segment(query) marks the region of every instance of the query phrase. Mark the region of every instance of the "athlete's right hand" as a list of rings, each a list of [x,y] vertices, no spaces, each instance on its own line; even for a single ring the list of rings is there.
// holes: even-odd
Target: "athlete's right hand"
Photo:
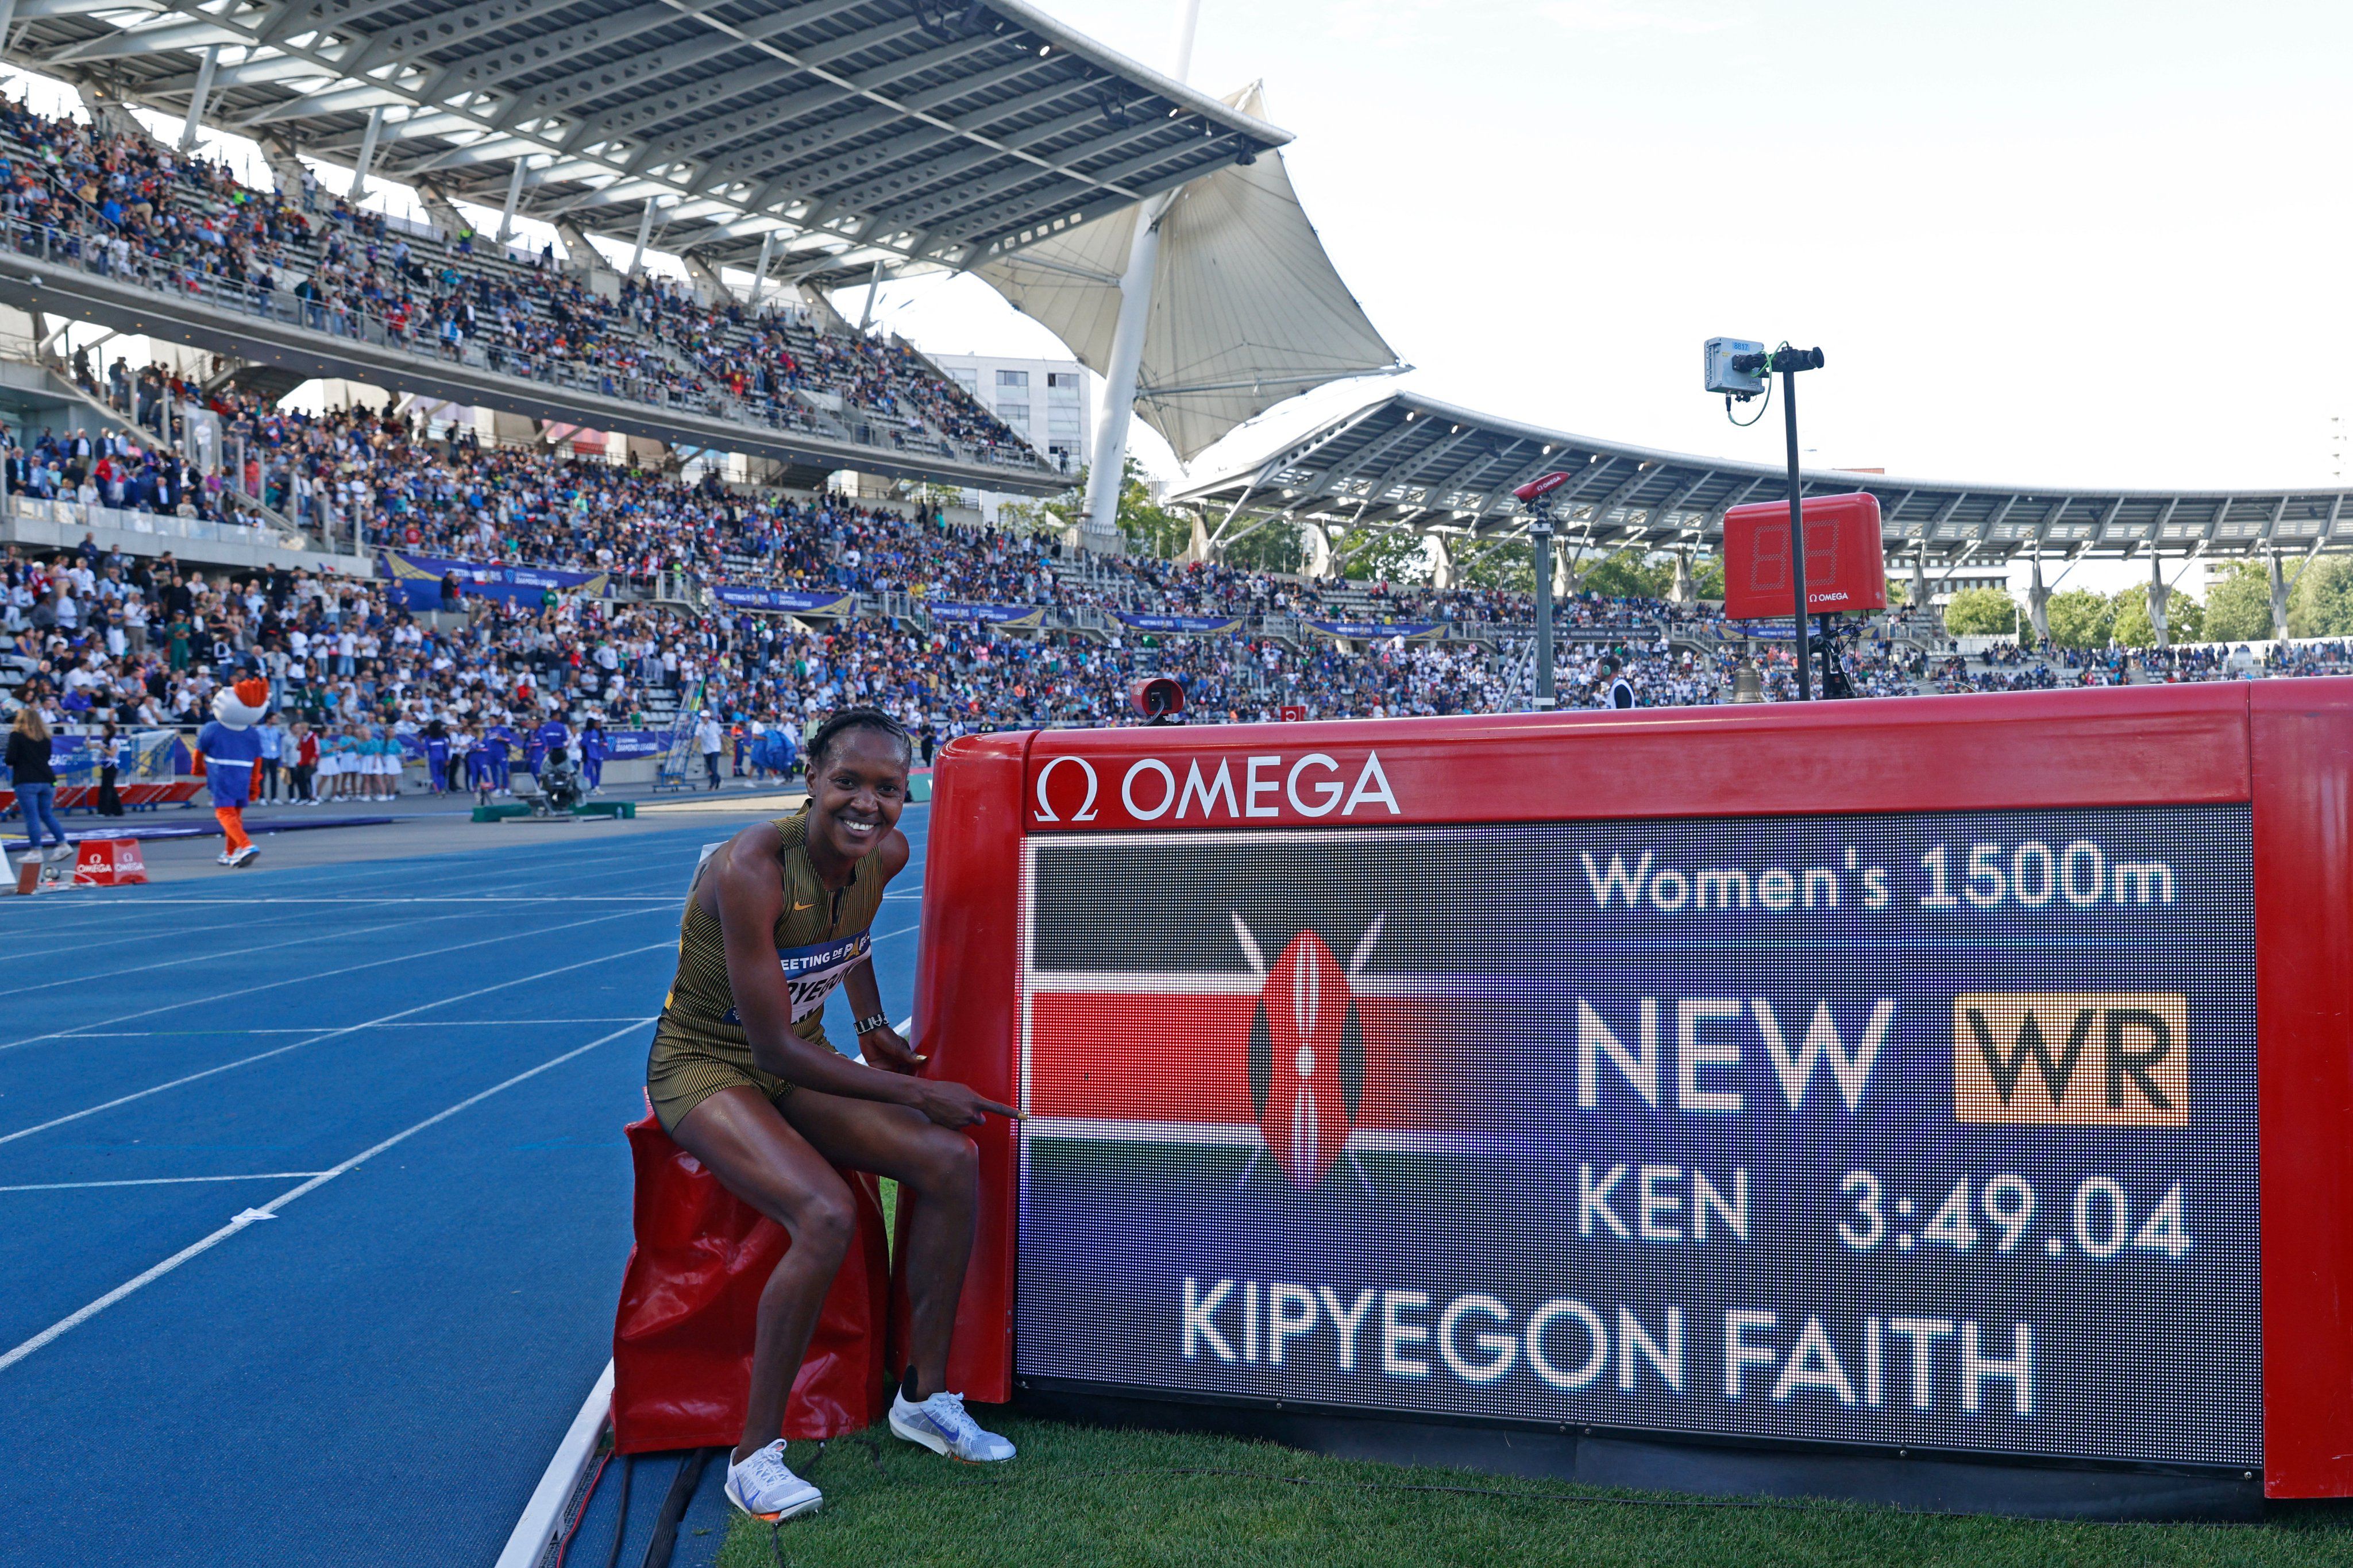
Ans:
[[[917,1093],[912,1104],[933,1121],[944,1128],[955,1130],[982,1123],[989,1113],[1013,1118],[1018,1114],[1013,1108],[985,1098],[965,1085],[948,1080],[915,1079],[913,1085]]]

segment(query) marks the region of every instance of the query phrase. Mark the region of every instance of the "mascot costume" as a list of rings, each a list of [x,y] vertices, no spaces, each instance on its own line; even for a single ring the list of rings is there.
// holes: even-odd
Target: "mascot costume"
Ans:
[[[242,826],[242,807],[250,797],[255,765],[261,754],[261,737],[256,726],[268,711],[269,691],[267,681],[250,677],[216,693],[212,705],[215,719],[201,729],[196,740],[216,812],[226,839],[219,865],[242,868],[259,854]]]

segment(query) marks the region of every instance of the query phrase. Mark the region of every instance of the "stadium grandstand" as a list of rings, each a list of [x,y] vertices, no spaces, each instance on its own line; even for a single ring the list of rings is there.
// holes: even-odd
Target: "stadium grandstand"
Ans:
[[[1724,513],[1734,506],[1786,495],[1786,468],[1673,453],[1553,431],[1399,391],[1327,420],[1261,458],[1180,489],[1171,499],[1212,516],[1197,539],[1196,552],[1213,557],[1273,522],[1307,528],[1323,559],[1342,532],[1411,531],[1430,541],[1436,581],[1449,583],[1457,547],[1525,534],[1527,520],[1513,489],[1556,469],[1572,477],[1552,498],[1561,579],[1580,554],[1629,549],[1672,554],[1688,584],[1690,561],[1720,547]],[[1914,479],[1829,468],[1801,474],[1804,494],[1869,492],[1878,499],[1890,574],[1910,573],[1915,605],[1927,603],[1929,579],[2023,559],[2034,563],[2029,606],[2045,637],[2043,566],[2099,558],[2146,561],[2158,584],[2191,562],[2261,559],[2271,570],[2277,635],[2286,636],[2284,562],[2353,548],[2353,510],[2346,489],[2202,490],[2089,489]]]
[[[56,1207],[16,1227],[19,1321],[0,1338],[31,1460],[0,1476],[21,1521],[0,1561],[58,1561],[126,1520],[154,1561],[785,1561],[783,1515],[755,1514],[707,1436],[621,1453],[611,1290],[650,1256],[659,1183],[717,1206],[681,1222],[681,1249],[726,1254],[731,1284],[758,1247],[808,1263],[837,1227],[787,1226],[659,1108],[638,1064],[690,957],[679,898],[707,899],[725,991],[704,1021],[824,1046],[828,1005],[865,1067],[902,1045],[927,1085],[964,1071],[955,1031],[988,1009],[917,991],[918,943],[932,973],[1021,948],[1016,1001],[1026,1075],[1038,1016],[1095,1009],[1137,1075],[1136,1105],[980,1101],[1018,1135],[1153,1149],[1146,1170],[1199,1157],[1219,1246],[1255,1226],[1255,1178],[1303,1236],[1332,1216],[1368,1236],[1408,1213],[1391,1173],[1493,1147],[1487,1122],[1377,1125],[1396,1100],[1416,1117],[1440,1103],[1391,1063],[1502,1060],[1419,1037],[1377,1046],[1366,1095],[1366,1020],[1391,1021],[1482,970],[1386,968],[1407,940],[1452,958],[1452,933],[1382,936],[1421,919],[1329,847],[1412,840],[1419,885],[1502,889],[1452,923],[1516,942],[1582,896],[1567,866],[1580,851],[1595,910],[1610,910],[1610,879],[1637,859],[1651,900],[1627,885],[1624,963],[1595,945],[1595,973],[1638,1008],[1640,1063],[1577,998],[1580,1059],[1624,1070],[1628,1119],[1587,1120],[1601,1137],[1652,1136],[1643,1110],[1714,1112],[1695,1075],[1739,1059],[1694,1042],[1757,1020],[1793,1120],[1841,1115],[1825,1088],[1805,1101],[1818,1059],[1842,1094],[1849,1129],[1900,1002],[1842,1037],[1831,995],[1777,1016],[1753,988],[1683,999],[1672,1108],[1658,1098],[1657,995],[1699,972],[1694,954],[1819,958],[1773,920],[1779,867],[1652,874],[1651,853],[1567,838],[1556,865],[1492,876],[1479,836],[1585,810],[1603,774],[1641,809],[1611,810],[1674,844],[1713,843],[1657,797],[1704,743],[1726,843],[1780,819],[1960,818],[1981,809],[1870,800],[1880,748],[1922,775],[1971,771],[1919,743],[1963,718],[1997,741],[2005,710],[2056,735],[2084,710],[2119,715],[2120,752],[2164,703],[2243,730],[2232,690],[1844,706],[1731,715],[1002,737],[1160,721],[1145,699],[1162,678],[1181,687],[1185,724],[1208,726],[1777,703],[1812,696],[1797,626],[1725,613],[1725,514],[1749,502],[1786,503],[1789,474],[1555,430],[1440,401],[1392,379],[1411,370],[1358,303],[1292,184],[1260,84],[1206,93],[1187,82],[1190,21],[1170,71],[1124,58],[1018,0],[0,0],[0,58],[42,90],[0,97],[0,783],[7,909],[29,935],[6,994],[20,1027],[1,1040],[0,1192]],[[2086,489],[1805,469],[1809,496],[1865,491],[1880,507],[1887,606],[1848,617],[1827,644],[1859,698],[1960,696],[2353,674],[2353,489]],[[1488,1289],[1381,1290],[1384,1381],[1435,1368],[1473,1391],[1525,1372],[1533,1394],[1683,1396],[1682,1308],[1654,1343],[1631,1292],[1612,1317],[1564,1296],[1475,1341],[1499,1358],[1482,1370],[1461,1350],[1480,1320],[1508,1322]],[[2071,1161],[2072,1230],[2017,1247],[2035,1204],[2028,1176],[1983,1161],[1915,1188],[1944,1207],[1865,1260],[1841,1226],[1838,1269],[1989,1238],[1968,1262],[2180,1266],[2182,1196],[2159,1197],[2130,1141],[2172,1122],[2089,1120],[2063,1127],[2126,1135],[2117,1164]],[[861,1312],[878,1328],[869,1382],[920,1408],[963,1402],[918,1373],[912,1335],[946,1363],[961,1288],[891,1294],[910,1256],[956,1258],[933,1196],[975,1182],[1029,1184],[1034,1167],[915,1160],[862,1177],[834,1239],[854,1237],[867,1293],[810,1273],[817,1349],[844,1369]],[[1106,387],[1082,456],[1009,423],[920,344],[876,324],[889,280],[959,275],[981,282]],[[1039,870],[1054,854],[1136,851],[1105,879],[1158,893],[1182,879],[1127,868],[1162,816],[1205,873],[1170,896],[1209,910],[1163,972],[1140,939],[1065,972],[1035,963]],[[1236,1450],[1170,1446],[1135,1466],[1119,1434],[1019,1414],[1027,1476],[1117,1476],[1131,1523],[1155,1500],[1124,1478],[1183,1477],[1203,1498],[1277,1481],[1353,1507],[1409,1485],[1418,1517],[1499,1501],[1519,1510],[1541,1475],[1484,1489],[1333,1469],[1328,1479],[1233,1468]],[[1922,1367],[1963,1365],[1967,1415],[2031,1415],[2034,1342],[1983,1321],[1850,1313],[1865,1323],[1861,1419],[1928,1413]],[[2192,877],[2119,837],[2080,898],[2074,882],[2098,824],[2021,842],[2010,862],[2021,910],[2152,922],[2149,952],[2190,952],[2201,974],[2223,974],[2196,937]],[[1332,1287],[1180,1274],[1175,1353],[1237,1360],[1211,1321],[1221,1299],[1251,1371],[1321,1313],[1346,1370],[1377,1283],[1350,1314]],[[771,1021],[725,955],[746,952],[740,900],[712,889],[757,859],[712,840],[777,823],[781,865],[849,847],[825,898],[756,910],[791,982]],[[1854,731],[1860,807],[1736,798],[1748,735],[1786,731],[1785,757],[1810,726]],[[1748,1257],[1749,1170],[1641,1163],[1630,1256],[1687,1236],[1657,1229],[1659,1182],[1689,1170],[1694,1244],[1718,1213]],[[1735,1414],[1859,1402],[1793,1296],[1781,1326],[1798,1335],[1768,1398]],[[1693,1318],[1699,1355],[1722,1345],[1733,1399],[1767,1387],[1773,1313],[1733,1308],[1724,1340]],[[854,1507],[942,1510],[930,1488],[899,1488],[906,1456],[836,1458],[824,1475]],[[1314,388],[1359,383],[1345,410],[1221,472],[1258,421]],[[121,896],[76,892],[77,852],[145,843],[155,882]],[[2120,1018],[2175,996],[2138,970],[2098,994],[2108,1015],[2108,1109],[2122,1116]],[[1651,1510],[1696,1472],[1623,1469],[1567,1500]],[[1860,1508],[1804,1518],[1824,1468],[1761,1501],[1758,1529],[1850,1529]],[[743,1338],[744,1323],[649,1290],[680,1342]],[[1135,483],[1125,441],[1132,415],[1187,471],[1172,484]],[[1329,1194],[1365,1207],[1308,1209],[1304,1163],[1261,1155],[1286,1136],[1341,1173]],[[1421,1561],[1397,1515],[1350,1515],[1368,1561]],[[1165,1020],[1198,1003],[1235,1026],[1187,1066]],[[1537,1043],[1562,1013],[1557,973],[1492,1037]],[[1707,1489],[1747,1491],[1771,1428],[1731,1426],[1740,1458]],[[1290,858],[1227,875],[1215,857],[1270,826]],[[1606,1215],[1624,1163],[1555,1160]],[[1516,486],[1563,472],[1546,502],[1554,542],[1540,558]],[[1145,1120],[1173,1076],[1223,1121]],[[1406,764],[1451,813],[1485,813],[1495,775],[1515,802],[1473,824],[1392,788]],[[2035,1487],[2074,1484],[2061,1447],[2019,1447]],[[2076,1062],[2031,1038],[2055,1117]],[[2153,807],[2137,795],[2053,806],[2105,824]],[[1878,1179],[1832,1147],[1879,1240]],[[1251,900],[1281,892],[1286,944],[1262,946]],[[1930,1142],[1915,1083],[1890,1161]],[[1074,1245],[1089,1333],[1119,1351]],[[1535,1418],[1526,1437],[1576,1446],[1597,1426]],[[1531,749],[1567,737],[1582,773],[1548,774]],[[263,1225],[323,1184],[371,1165],[294,1222]],[[1282,1441],[1308,1429],[1273,1398],[1252,1416]],[[1869,1453],[1812,1428],[1807,1466]],[[2220,1203],[2198,1210],[2201,1268],[2230,1218]],[[1165,1215],[1116,1233],[1179,1253]],[[1839,872],[1806,856],[1801,915]],[[2000,1095],[2004,1111],[2028,1059],[2031,1007]],[[1896,1493],[1905,1530],[1952,1500]],[[158,1395],[156,1365],[188,1366],[195,1394]],[[2210,815],[2243,809],[2221,784],[2180,803]],[[953,1120],[901,1115],[936,1152]],[[1567,1335],[1584,1332],[1590,1365],[1567,1377]],[[1998,945],[2020,974],[2038,927]],[[984,1233],[981,1250],[1018,1258],[1023,1239]],[[415,192],[421,219],[392,212],[387,187]],[[1715,914],[1761,922],[1691,938]],[[1130,784],[1168,786],[1153,816]]]

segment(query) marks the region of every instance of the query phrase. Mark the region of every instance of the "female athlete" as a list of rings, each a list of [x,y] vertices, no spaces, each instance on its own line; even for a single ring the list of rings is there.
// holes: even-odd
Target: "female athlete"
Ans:
[[[894,1435],[966,1462],[1011,1458],[1014,1445],[978,1427],[944,1382],[953,1323],[974,1235],[977,1152],[959,1130],[1014,1111],[957,1083],[913,1077],[923,1061],[888,1023],[871,962],[871,921],[910,850],[896,824],[905,802],[912,748],[906,731],[882,712],[860,708],[835,714],[810,742],[808,804],[799,815],[745,829],[712,855],[698,872],[682,913],[678,969],[652,1043],[648,1093],[666,1131],[733,1192],[786,1229],[792,1242],[761,1295],[745,1425],[724,1485],[728,1498],[767,1522],[815,1510],[822,1494],[786,1468],[780,1429],[786,1403],[834,1274],[853,1235],[855,1208],[835,1163],[892,1178],[914,1196],[911,1221],[901,1234],[912,1304],[910,1363],[889,1415]],[[823,1036],[823,1005],[838,983],[846,988],[866,1066],[841,1057]]]

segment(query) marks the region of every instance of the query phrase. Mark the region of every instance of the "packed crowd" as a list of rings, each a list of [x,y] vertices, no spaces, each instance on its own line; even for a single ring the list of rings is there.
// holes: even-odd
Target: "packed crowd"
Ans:
[[[848,702],[881,706],[941,741],[960,733],[1023,726],[1119,722],[1132,682],[1144,674],[1176,675],[1198,721],[1271,719],[1293,707],[1317,716],[1433,714],[1517,708],[1525,700],[1528,653],[1522,640],[1489,645],[1382,638],[1355,650],[1324,638],[1143,637],[1117,628],[1100,639],[1057,632],[1027,638],[981,626],[861,616],[812,628],[796,620],[562,593],[535,605],[469,595],[462,615],[412,614],[395,584],[318,577],[296,569],[233,576],[184,567],[174,559],[109,554],[90,544],[52,559],[0,555],[0,687],[7,710],[31,701],[64,726],[144,730],[200,724],[216,688],[248,672],[266,675],[286,721],[303,723],[327,755],[387,756],[406,736],[446,736],[459,754],[493,727],[525,733],[552,721],[660,731],[705,711],[735,724],[799,731],[819,714]],[[1726,668],[1648,643],[1620,653],[1644,702],[1715,701],[1726,689]],[[1599,701],[1603,679],[1594,652],[1570,644],[1560,679],[1566,700]]]
[[[19,224],[19,243],[42,246],[100,272],[184,293],[218,295],[339,336],[366,335],[370,323],[391,343],[537,377],[566,369],[608,395],[705,406],[728,399],[795,428],[820,428],[818,408],[879,429],[893,444],[938,448],[934,431],[993,460],[1034,465],[1038,456],[977,401],[905,345],[823,331],[797,302],[753,311],[733,298],[714,309],[672,280],[632,277],[604,293],[544,251],[534,266],[477,251],[471,232],[448,244],[395,226],[384,214],[323,196],[307,171],[299,187],[272,193],[243,185],[227,165],[187,155],[143,136],[108,135],[72,120],[41,117],[21,101],[0,98],[0,216]]]
[[[317,577],[295,569],[234,576],[185,568],[174,559],[107,554],[90,545],[47,560],[0,554],[0,716],[35,704],[51,725],[100,738],[200,724],[219,685],[258,672],[270,682],[283,760],[263,793],[294,798],[379,798],[396,789],[403,754],[430,755],[437,787],[464,788],[463,760],[475,758],[485,787],[505,783],[508,742],[534,734],[691,733],[699,720],[733,730],[740,756],[767,730],[797,736],[825,712],[854,703],[885,708],[935,746],[959,734],[1031,726],[1088,726],[1129,720],[1126,693],[1141,675],[1172,675],[1184,683],[1193,721],[1454,713],[1520,710],[1529,699],[1529,649],[1520,637],[1472,644],[1389,637],[1352,644],[1249,636],[1015,635],[982,625],[862,616],[815,626],[790,618],[552,592],[537,604],[470,595],[459,615],[412,614],[396,584]],[[2134,680],[2237,679],[2250,673],[2248,657],[2213,649],[2043,657],[2004,652],[1987,664],[1929,660],[1907,645],[1845,638],[1840,659],[1860,695],[2021,689]],[[1795,669],[1786,644],[1706,653],[1662,640],[1651,632],[1617,643],[1564,642],[1556,677],[1564,707],[1602,706],[1620,676],[1643,707],[1791,698]],[[2353,647],[2337,643],[2273,648],[2263,674],[2337,673],[2353,665]]]

